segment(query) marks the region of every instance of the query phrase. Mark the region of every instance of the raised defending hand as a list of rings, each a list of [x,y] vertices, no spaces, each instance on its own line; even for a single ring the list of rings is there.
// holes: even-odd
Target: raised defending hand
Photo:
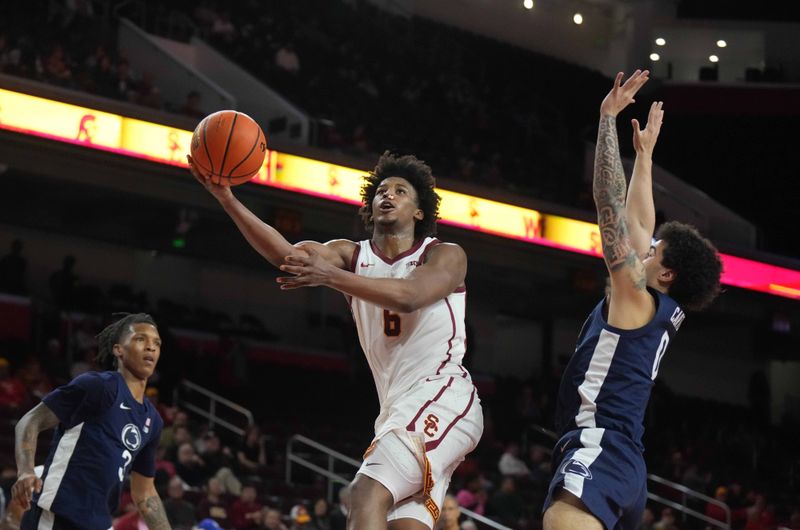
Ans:
[[[649,70],[637,70],[622,85],[621,83],[624,73],[620,71],[616,76],[613,88],[605,98],[601,104],[600,109],[601,114],[615,117],[626,107],[631,103],[635,102],[634,97],[638,91],[649,79]]]
[[[291,274],[294,276],[278,277],[276,281],[280,284],[281,290],[286,290],[304,287],[312,287],[326,285],[331,276],[338,269],[327,261],[313,248],[301,244],[295,248],[295,253],[285,257],[285,263],[280,266],[280,270]]]
[[[212,183],[210,177],[206,175],[203,175],[199,168],[195,164],[191,156],[187,154],[187,159],[190,171],[196,180],[206,188],[220,203],[234,198],[229,186],[216,184]]]
[[[12,500],[17,500],[23,510],[29,510],[31,501],[34,492],[40,492],[42,488],[42,480],[32,473],[26,473],[21,475],[12,487]]]
[[[652,155],[660,130],[662,124],[664,112],[662,109],[664,102],[653,102],[650,109],[646,126],[644,130],[641,130],[638,120],[632,118],[633,134],[633,142],[634,148],[638,154]]]

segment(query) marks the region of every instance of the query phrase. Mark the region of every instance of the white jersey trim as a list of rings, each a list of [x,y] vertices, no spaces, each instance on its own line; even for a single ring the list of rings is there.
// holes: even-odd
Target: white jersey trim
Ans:
[[[582,495],[585,477],[579,474],[565,471],[570,462],[575,461],[579,462],[585,466],[587,471],[603,450],[600,445],[605,429],[599,429],[583,429],[581,432],[580,441],[583,447],[575,452],[570,460],[566,461],[562,466],[560,471],[564,476],[564,488],[580,499]]]
[[[48,470],[42,489],[42,491],[37,503],[43,510],[49,511],[51,507],[67,469],[71,458],[77,445],[84,423],[80,423],[65,431],[60,440]]]
[[[607,330],[603,329],[600,334],[585,375],[585,379],[578,388],[578,393],[581,398],[581,403],[578,413],[575,418],[576,426],[580,428],[596,428],[596,420],[595,415],[597,411],[596,399],[608,374],[619,340],[620,336]]]

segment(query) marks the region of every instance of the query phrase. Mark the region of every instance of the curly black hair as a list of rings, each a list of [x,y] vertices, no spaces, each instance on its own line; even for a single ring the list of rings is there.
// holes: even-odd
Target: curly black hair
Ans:
[[[674,221],[663,224],[657,231],[656,238],[665,242],[661,265],[675,272],[675,278],[669,287],[668,294],[683,308],[692,311],[699,311],[709,306],[720,292],[720,278],[722,271],[722,263],[714,245],[700,234],[693,226]]]
[[[112,317],[122,317],[110,324],[99,333],[96,337],[98,344],[98,352],[96,359],[102,367],[106,368],[117,369],[117,359],[113,352],[114,345],[121,343],[126,334],[130,333],[133,325],[143,323],[149,324],[157,328],[155,321],[149,314],[143,313],[114,313]]]
[[[418,221],[415,226],[415,238],[419,239],[436,234],[436,222],[439,217],[439,206],[441,198],[435,191],[435,181],[429,166],[412,155],[398,156],[386,151],[379,159],[374,169],[364,178],[365,182],[361,189],[361,196],[363,204],[359,211],[367,230],[372,230],[373,226],[372,213],[372,202],[375,196],[377,188],[384,179],[391,177],[401,177],[408,181],[413,187],[417,194],[417,205],[424,215],[422,220]]]

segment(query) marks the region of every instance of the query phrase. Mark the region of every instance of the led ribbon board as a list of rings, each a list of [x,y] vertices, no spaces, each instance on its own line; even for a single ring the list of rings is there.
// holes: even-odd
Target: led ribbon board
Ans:
[[[189,151],[192,132],[83,107],[0,89],[0,128],[21,133],[172,165],[187,167],[185,156]],[[596,224],[543,213],[534,210],[442,189],[436,189],[442,198],[440,213],[442,223],[466,229],[584,254],[600,257],[602,252],[599,231]],[[272,150],[268,150],[263,167],[251,182],[356,205],[361,203],[360,194],[363,171]],[[800,300],[800,271],[729,255],[723,254],[724,272],[722,279],[724,284]]]

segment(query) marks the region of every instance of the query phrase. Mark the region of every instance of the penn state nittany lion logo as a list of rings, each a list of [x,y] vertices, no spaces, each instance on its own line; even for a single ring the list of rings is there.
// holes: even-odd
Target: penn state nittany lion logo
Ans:
[[[589,480],[593,479],[592,478],[592,473],[585,464],[575,459],[571,459],[563,464],[560,469],[560,473],[564,474],[569,473],[577,475]]]
[[[128,424],[124,426],[121,435],[122,442],[129,451],[136,451],[140,447],[142,438],[138,427],[133,424]]]

